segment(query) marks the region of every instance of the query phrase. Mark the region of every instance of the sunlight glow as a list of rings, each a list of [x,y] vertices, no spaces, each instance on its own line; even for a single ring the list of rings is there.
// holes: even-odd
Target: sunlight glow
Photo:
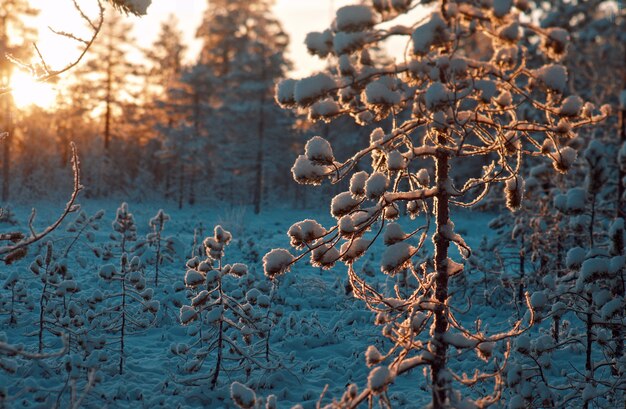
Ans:
[[[52,84],[37,82],[32,76],[25,72],[21,71],[16,71],[13,75],[11,81],[12,93],[15,104],[18,108],[25,108],[31,105],[35,105],[45,109],[50,108],[55,104],[56,98],[56,92],[55,88]]]

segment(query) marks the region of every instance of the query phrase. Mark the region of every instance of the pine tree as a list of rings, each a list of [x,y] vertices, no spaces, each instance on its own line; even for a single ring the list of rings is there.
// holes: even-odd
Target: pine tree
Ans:
[[[519,20],[525,1],[464,2],[436,1],[433,13],[413,26],[396,25],[388,31],[379,27],[412,9],[419,2],[409,0],[397,2],[375,1],[372,7],[362,5],[339,8],[331,31],[308,35],[308,50],[339,65],[338,74],[322,73],[298,80],[285,80],[277,86],[277,101],[287,108],[309,109],[312,117],[331,119],[348,113],[363,125],[394,117],[389,130],[377,129],[371,133],[370,142],[344,161],[337,160],[329,143],[321,137],[311,138],[291,170],[298,183],[317,185],[329,179],[332,183],[351,176],[349,190],[334,197],[330,212],[338,221],[329,229],[310,219],[297,223],[289,231],[292,246],[304,252],[296,257],[284,249],[274,249],[264,257],[265,273],[271,278],[286,272],[292,264],[309,253],[313,265],[329,268],[339,261],[347,264],[354,294],[378,313],[377,321],[396,346],[383,354],[371,346],[367,351],[367,364],[372,367],[366,388],[360,393],[350,387],[338,405],[351,408],[366,400],[378,399],[389,405],[386,390],[396,377],[422,365],[430,369],[433,409],[465,404],[486,407],[499,399],[502,372],[494,362],[498,350],[494,345],[526,331],[521,321],[514,324],[512,331],[491,335],[478,326],[474,332],[461,326],[452,309],[456,299],[449,291],[450,280],[463,272],[463,266],[447,256],[450,245],[455,244],[464,258],[471,254],[470,249],[454,228],[452,206],[469,206],[481,201],[491,186],[503,182],[507,208],[515,210],[521,206],[525,186],[520,167],[527,156],[545,156],[559,172],[567,172],[577,156],[575,150],[566,145],[578,128],[602,120],[611,112],[607,106],[599,112],[576,96],[567,96],[567,69],[557,62],[544,64],[524,59],[529,51],[559,60],[566,50],[568,35],[559,29],[543,29]],[[393,276],[407,268],[422,285],[408,297],[382,295],[354,266],[381,235],[387,248],[380,257],[381,272]],[[370,57],[369,48],[394,35],[410,38],[406,62],[384,67]],[[462,350],[473,349],[492,368],[488,374],[456,375],[448,353],[451,347]],[[479,174],[460,183],[451,179],[450,168],[475,156],[483,157],[486,163]],[[494,394],[472,401],[453,390],[452,381],[470,387],[489,378],[493,379]],[[426,240],[433,221],[434,269],[413,264],[413,259]],[[489,58],[460,51],[478,33],[488,33],[491,44]],[[409,217],[425,214],[427,224],[417,227],[400,214],[400,204],[406,205]],[[352,172],[355,165],[371,157],[371,171]],[[524,44],[528,37],[541,40],[543,48],[529,50]],[[427,169],[434,163],[433,175]],[[532,308],[527,321],[532,322]]]
[[[212,128],[219,124],[220,134],[210,136],[213,141],[219,141],[226,158],[216,158],[216,165],[222,173],[231,174],[235,180],[226,179],[227,189],[243,180],[252,192],[251,202],[257,215],[261,211],[266,181],[266,163],[273,159],[267,157],[271,147],[286,134],[290,122],[285,114],[280,113],[272,102],[272,87],[277,78],[282,77],[289,65],[284,55],[289,40],[277,19],[271,14],[272,0],[240,1],[211,1],[197,35],[203,42],[199,63],[210,69],[213,77],[219,79],[214,84],[214,90],[207,102],[215,108],[207,119]],[[240,150],[242,144],[250,149]],[[235,199],[229,192],[231,202]]]
[[[122,146],[112,143],[122,136],[121,125],[130,118],[129,112],[122,116],[122,110],[128,111],[129,103],[135,99],[130,80],[136,70],[135,66],[127,61],[126,56],[134,42],[130,35],[132,26],[118,13],[108,10],[105,16],[103,27],[96,41],[92,46],[84,68],[75,73],[81,82],[81,89],[87,96],[89,109],[102,114],[102,157],[95,167],[99,176],[95,187],[96,193],[107,193],[102,189],[119,188],[119,182],[126,176],[120,173],[127,167],[116,164],[116,160],[124,160]]]
[[[188,345],[173,346],[172,350],[176,355],[192,358],[184,365],[184,371],[189,374],[201,371],[214,352],[215,363],[210,375],[200,375],[189,379],[184,382],[192,385],[210,378],[211,389],[216,389],[221,371],[231,373],[243,370],[248,378],[253,367],[267,369],[260,359],[267,345],[263,338],[267,339],[271,323],[269,317],[270,297],[253,287],[238,297],[233,291],[229,291],[228,276],[243,281],[248,274],[248,267],[240,263],[226,264],[224,258],[225,248],[231,243],[232,235],[220,226],[215,226],[213,237],[209,237],[204,240],[205,259],[201,261],[197,256],[187,261],[188,270],[185,275],[185,284],[190,289],[189,296],[191,304],[182,306],[180,310],[180,320],[183,325],[189,325],[195,321],[199,321],[199,328],[191,333],[198,336]],[[269,362],[269,353],[265,351],[265,357]],[[226,362],[238,362],[234,365],[226,365]]]
[[[92,320],[96,319],[105,331],[114,334],[115,338],[113,343],[119,343],[119,359],[118,370],[121,375],[124,369],[126,337],[135,332],[143,330],[152,325],[159,309],[159,301],[153,299],[154,291],[147,287],[140,258],[129,256],[130,246],[136,239],[136,227],[133,216],[128,210],[127,204],[123,203],[118,209],[113,226],[114,234],[110,237],[115,241],[110,250],[111,254],[119,256],[119,266],[108,264],[102,266],[99,271],[99,277],[107,283],[119,285],[119,290],[111,290],[99,297],[91,306],[96,312],[92,316]]]

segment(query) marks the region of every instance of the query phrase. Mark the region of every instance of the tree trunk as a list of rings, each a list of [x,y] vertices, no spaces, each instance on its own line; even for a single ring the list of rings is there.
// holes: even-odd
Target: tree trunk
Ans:
[[[432,409],[443,409],[446,402],[448,390],[447,357],[448,345],[444,338],[449,326],[447,314],[448,282],[448,256],[449,240],[444,231],[449,221],[449,196],[447,190],[449,182],[449,157],[447,152],[439,151],[436,157],[436,183],[438,190],[436,198],[436,233],[434,237],[435,251],[434,259],[436,272],[435,285],[435,296],[437,303],[434,312],[434,333],[433,342],[435,347],[433,360],[431,364],[432,378]]]
[[[180,173],[179,175],[178,204],[178,209],[182,209],[183,205],[184,193],[184,165],[181,161]]]
[[[224,331],[223,324],[224,322],[222,317],[219,322],[218,333],[217,356],[215,369],[211,381],[211,389],[214,390],[217,384],[221,366],[223,345],[223,329]],[[220,299],[221,300],[225,299],[223,297],[221,282],[218,284],[218,288]]]
[[[0,143],[3,143],[3,169],[2,192],[2,200],[5,204],[9,200],[10,196],[11,156],[11,146],[13,142],[13,135],[14,131],[12,113],[10,94],[4,95],[5,106],[4,110],[5,114],[5,129],[0,131],[1,132],[5,132],[4,140]]]
[[[593,327],[592,315],[591,311],[592,307],[591,302],[592,304],[591,298],[588,302],[588,311],[586,314],[586,359],[585,363],[586,375],[586,383],[590,385],[593,380],[593,375],[592,368],[593,366],[591,356],[592,352],[593,336]],[[589,409],[589,401],[585,401],[582,409]]]
[[[257,128],[258,144],[256,162],[256,174],[254,192],[254,213],[259,215],[261,208],[263,189],[263,179],[264,145],[265,117],[264,109],[265,103],[265,90],[261,94],[259,104],[259,114]],[[265,82],[265,68],[263,66],[261,80]]]
[[[161,235],[162,227],[163,225],[161,223],[161,227],[157,230],[156,239],[156,243],[157,247],[156,251],[155,280],[155,287],[158,287],[159,272],[159,268],[161,263]]]
[[[555,282],[558,281],[559,275],[562,269],[562,257],[563,249],[561,241],[562,239],[560,232],[560,229],[558,229],[558,220],[557,223],[557,241],[556,268],[555,274],[556,278]],[[559,344],[559,335],[561,323],[561,315],[553,315],[553,328],[552,330],[555,343]],[[556,303],[561,299],[557,294]]]
[[[520,280],[518,290],[518,303],[522,304],[524,301],[524,296],[525,288],[524,284],[525,276],[525,238],[523,232],[521,235],[521,241],[519,254],[519,258]]]
[[[125,341],[126,309],[125,311],[126,303],[126,293],[125,278],[126,274],[125,269],[125,259],[123,255],[122,260],[122,301],[121,312],[122,316],[121,329],[120,356],[119,365],[119,375],[123,374],[124,353]]]

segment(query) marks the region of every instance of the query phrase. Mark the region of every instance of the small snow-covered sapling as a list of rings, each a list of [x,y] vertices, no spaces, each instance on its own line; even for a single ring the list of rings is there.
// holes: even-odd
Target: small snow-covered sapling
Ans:
[[[172,262],[176,254],[175,243],[171,237],[163,237],[165,223],[170,220],[170,216],[163,212],[163,210],[159,210],[155,217],[151,218],[149,222],[152,231],[147,234],[145,241],[138,243],[134,248],[135,254],[141,257],[146,264],[153,265],[155,270],[154,283],[155,287],[158,286],[161,267],[165,262]]]
[[[66,231],[72,235],[68,238],[70,241],[65,250],[62,257],[64,258],[68,256],[75,245],[80,242],[79,240],[83,237],[92,244],[95,240],[95,232],[99,230],[100,226],[99,223],[104,215],[104,211],[100,210],[89,217],[86,212],[81,210],[75,219],[66,226]]]
[[[110,234],[111,243],[107,243],[102,249],[97,251],[95,255],[103,257],[101,258],[106,261],[112,258],[120,257],[122,254],[131,252],[131,244],[137,241],[137,228],[135,223],[133,214],[129,212],[127,203],[123,202],[116,212],[116,217],[112,224],[114,232]]]
[[[147,288],[140,259],[136,257],[129,258],[127,252],[129,243],[136,240],[136,227],[132,214],[128,212],[128,206],[124,202],[118,210],[113,226],[116,233],[111,236],[115,243],[111,248],[121,251],[119,266],[108,264],[101,266],[99,273],[100,278],[111,285],[119,285],[118,289],[111,288],[107,293],[101,294],[91,306],[96,311],[91,316],[91,320],[98,319],[105,331],[115,334],[115,342],[119,342],[119,373],[123,374],[124,366],[126,338],[129,334],[143,330],[153,324],[159,308],[159,301],[153,299],[154,292],[151,288]]]
[[[38,346],[38,352],[42,354],[44,347],[44,331],[49,331],[54,334],[64,333],[64,327],[69,326],[70,317],[68,313],[68,308],[69,296],[79,291],[79,285],[73,278],[63,260],[59,261],[55,260],[52,242],[48,242],[45,248],[44,254],[39,256],[31,263],[30,268],[31,272],[40,278],[42,285],[41,292],[38,302],[39,312],[37,324]]]
[[[249,375],[253,367],[266,368],[258,359],[264,352],[264,344],[254,341],[268,336],[269,327],[266,310],[270,307],[270,297],[253,288],[247,292],[239,291],[240,297],[235,297],[235,291],[228,292],[228,283],[230,279],[240,280],[248,274],[248,267],[242,263],[224,264],[224,250],[233,237],[219,225],[214,228],[214,235],[204,240],[205,260],[199,260],[196,256],[187,262],[188,269],[185,275],[185,283],[189,289],[190,305],[184,305],[180,310],[180,320],[183,325],[188,325],[197,320],[201,327],[198,338],[188,345],[176,345],[171,349],[175,354],[186,357],[191,353],[193,358],[184,366],[185,373],[195,373],[201,371],[205,363],[215,354],[214,364],[210,374],[189,379],[184,382],[192,384],[210,378],[211,389],[216,387],[222,369],[228,372],[243,371]],[[226,362],[238,362],[235,366],[227,367]]]

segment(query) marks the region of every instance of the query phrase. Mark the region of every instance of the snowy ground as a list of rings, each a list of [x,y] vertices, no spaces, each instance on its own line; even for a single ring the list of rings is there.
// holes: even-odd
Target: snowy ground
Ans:
[[[293,223],[313,216],[323,224],[329,225],[331,219],[326,210],[316,212],[285,210],[266,211],[257,217],[245,208],[228,209],[208,208],[199,205],[181,210],[166,206],[162,209],[172,217],[166,225],[164,235],[175,237],[179,244],[176,258],[163,268],[160,287],[155,288],[155,298],[162,302],[162,320],[157,326],[127,337],[126,371],[123,375],[117,374],[115,356],[100,372],[99,383],[91,390],[83,403],[88,407],[234,407],[228,393],[230,382],[237,380],[254,388],[260,396],[277,395],[279,407],[289,407],[299,402],[306,408],[314,408],[325,386],[329,386],[323,401],[339,398],[349,383],[364,385],[369,371],[364,362],[364,352],[368,345],[376,345],[381,351],[390,346],[373,323],[373,314],[345,292],[345,267],[339,266],[325,272],[302,261],[286,276],[281,278],[278,291],[284,313],[270,337],[271,349],[282,368],[275,370],[254,372],[248,377],[242,372],[232,374],[222,373],[217,390],[210,390],[207,382],[200,386],[186,386],[181,383],[184,377],[178,368],[185,362],[171,353],[171,346],[189,341],[187,330],[176,322],[178,310],[165,299],[173,284],[182,282],[185,272],[185,262],[192,247],[194,229],[202,226],[206,237],[216,223],[231,231],[235,239],[226,251],[226,262],[246,262],[257,283],[263,281],[261,259],[266,252],[275,247],[288,247],[289,240],[285,233]],[[64,387],[65,377],[62,370],[49,363],[21,366],[15,375],[0,374],[0,382],[12,395],[34,380],[40,392],[26,392],[10,404],[16,407],[50,407],[50,402],[56,401]],[[104,262],[95,256],[92,249],[109,240],[111,225],[118,203],[82,200],[82,208],[90,215],[103,208],[106,213],[92,243],[80,243],[68,258],[68,267],[81,287],[81,292],[87,293],[102,285],[97,272]],[[492,328],[505,327],[517,316],[511,293],[504,290],[489,296],[498,297],[493,307],[483,303],[482,272],[469,277],[470,284],[464,289],[465,297],[474,301],[473,309],[462,316],[464,322],[473,323],[478,316]],[[429,401],[428,382],[424,374],[415,372],[397,380],[390,393],[391,400],[397,407],[420,408]],[[9,343],[23,343],[27,350],[36,350],[37,342],[35,335],[38,307],[30,311],[22,308],[16,325],[10,325],[3,310],[1,331],[5,332]],[[457,232],[465,233],[469,245],[477,247],[483,235],[490,234],[486,225],[493,215],[462,210],[455,218]],[[17,271],[26,284],[30,298],[37,299],[42,288],[28,268],[38,250],[35,245],[24,259],[0,271],[0,283],[4,283],[10,272]],[[148,221],[160,209],[156,205],[129,203],[129,209],[134,215],[140,238],[149,232]],[[467,354],[457,354],[453,348],[451,355],[459,370],[471,372],[482,362]],[[50,221],[62,204],[41,207],[40,223]],[[69,235],[61,230],[51,236],[57,249],[67,245]],[[27,209],[19,208],[16,218],[24,223],[28,213]],[[382,279],[378,282],[381,287],[394,285]],[[152,273],[148,267],[145,278],[151,283]],[[5,288],[1,296],[7,301],[8,294]],[[47,340],[54,346],[54,337],[47,336]],[[566,366],[568,356],[559,358]],[[210,372],[210,363],[204,372]],[[10,229],[5,223],[2,230]]]

